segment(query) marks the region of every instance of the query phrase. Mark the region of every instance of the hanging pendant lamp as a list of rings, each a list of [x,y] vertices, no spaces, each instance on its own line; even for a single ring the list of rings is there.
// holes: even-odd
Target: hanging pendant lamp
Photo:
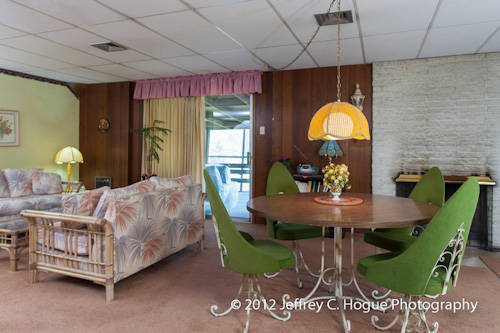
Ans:
[[[337,101],[332,103],[327,104],[320,108],[314,115],[309,125],[308,136],[309,140],[344,140],[349,139],[366,140],[370,140],[369,125],[367,120],[363,113],[355,106],[349,103],[341,102],[341,84],[340,61],[340,0],[338,0],[337,7]]]

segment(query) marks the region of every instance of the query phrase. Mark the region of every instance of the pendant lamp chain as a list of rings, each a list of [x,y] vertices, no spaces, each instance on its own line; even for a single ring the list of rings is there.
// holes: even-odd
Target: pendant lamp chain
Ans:
[[[341,0],[338,0],[337,7],[337,101],[340,102],[341,100],[341,81],[340,62],[341,57],[340,50],[340,13],[341,3],[340,5]]]

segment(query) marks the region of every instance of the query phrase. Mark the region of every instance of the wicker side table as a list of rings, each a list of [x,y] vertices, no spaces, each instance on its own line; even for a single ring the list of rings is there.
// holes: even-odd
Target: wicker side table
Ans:
[[[10,259],[10,267],[11,271],[17,271],[17,264],[19,256],[22,251],[29,246],[29,239],[28,235],[29,227],[29,223],[24,219],[20,219],[0,224],[0,248],[5,250],[9,253]]]

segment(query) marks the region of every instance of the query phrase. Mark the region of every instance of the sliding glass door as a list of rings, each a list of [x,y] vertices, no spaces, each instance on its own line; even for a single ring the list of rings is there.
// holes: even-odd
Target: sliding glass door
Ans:
[[[205,97],[206,127],[206,166],[229,213],[236,220],[249,221],[249,214],[245,207],[250,196],[251,154],[252,131],[251,124],[251,94],[235,94],[233,95],[211,96]],[[211,214],[209,206],[207,206],[206,213]]]

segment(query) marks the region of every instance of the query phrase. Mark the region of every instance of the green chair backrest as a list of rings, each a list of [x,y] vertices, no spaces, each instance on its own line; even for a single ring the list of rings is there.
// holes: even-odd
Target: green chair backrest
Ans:
[[[299,189],[287,167],[280,162],[275,162],[272,166],[269,172],[267,180],[266,189],[266,195],[271,195],[283,193],[298,193]]]
[[[207,170],[204,170],[204,176],[208,196],[213,216],[217,234],[223,262],[223,266],[235,272],[243,274],[257,274],[269,272],[277,272],[281,269],[279,263],[272,257],[261,250],[248,243],[241,235],[235,226],[226,209]]]
[[[433,167],[426,173],[416,185],[409,196],[409,198],[420,201],[424,202],[431,203],[439,207],[443,206],[445,199],[445,185],[443,175],[438,167]]]
[[[409,196],[409,198],[415,200],[433,204],[439,207],[443,206],[445,199],[445,185],[443,175],[438,167],[433,167],[425,174],[415,186]],[[378,230],[395,234],[411,235],[413,231],[413,227],[406,227],[404,228],[378,229]]]
[[[267,178],[266,191],[266,195],[274,195],[284,193],[296,193],[300,192],[299,189],[287,167],[280,162],[275,162],[272,166],[270,170]],[[270,238],[276,238],[275,225],[276,222],[266,218],[267,231]]]
[[[465,250],[466,244],[479,196],[479,185],[477,179],[472,177],[461,186],[432,219],[424,231],[407,250],[396,257],[373,265],[367,272],[367,279],[388,288],[410,295],[424,295],[430,276],[442,255],[449,245],[451,240],[457,235],[459,229],[463,224],[463,250]],[[453,263],[458,265],[455,269],[459,269],[463,251]],[[455,282],[459,271],[455,271],[455,275],[451,282]],[[392,285],[387,284],[390,279]],[[445,287],[443,293],[447,292]]]

